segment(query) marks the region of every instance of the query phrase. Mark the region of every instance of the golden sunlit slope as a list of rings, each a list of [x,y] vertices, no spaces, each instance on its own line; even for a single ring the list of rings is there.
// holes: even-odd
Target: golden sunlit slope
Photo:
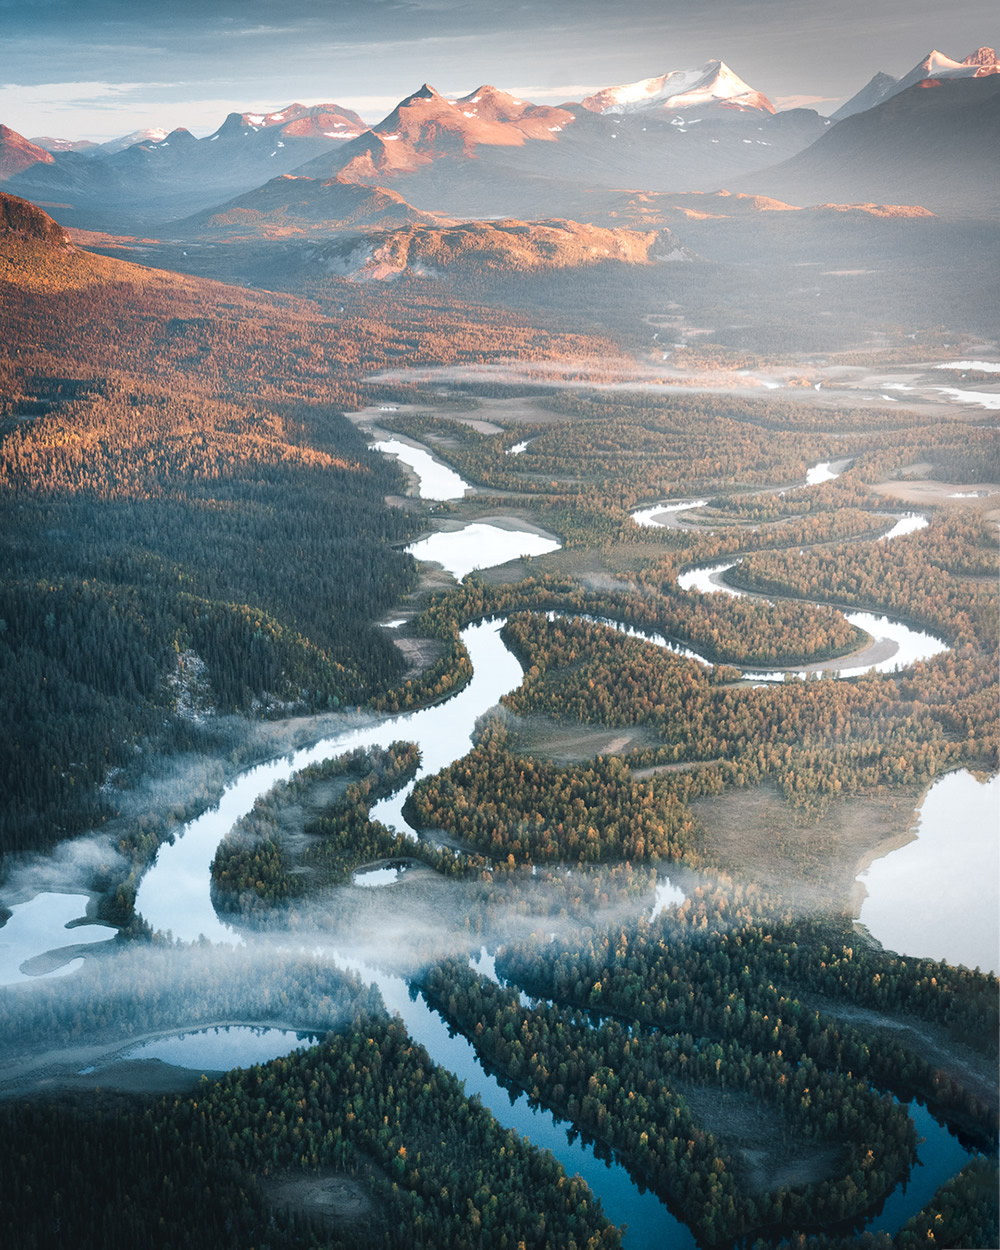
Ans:
[[[22,201],[13,201],[20,216],[30,211],[31,229],[0,232],[0,340],[7,346],[7,371],[15,358],[21,372],[30,367],[41,373],[128,373],[142,379],[201,394],[283,399],[296,395],[341,406],[362,406],[363,375],[392,363],[452,363],[518,354],[526,358],[563,358],[616,352],[606,340],[552,331],[523,317],[455,299],[426,306],[417,292],[367,293],[333,275],[336,266],[312,263],[324,280],[324,307],[298,296],[231,286],[208,279],[170,273],[73,249],[48,216]]]
[[[179,292],[192,285],[190,280],[117,260],[91,255],[72,246],[66,233],[50,216],[28,201],[0,192],[0,284],[39,294],[82,290],[100,285],[119,284],[149,292]]]
[[[328,272],[356,280],[390,279],[406,271],[423,276],[437,276],[440,272],[458,268],[496,275],[588,266],[604,261],[615,261],[630,265],[645,265],[670,260],[690,259],[668,231],[644,232],[598,227],[565,220],[534,222],[510,220],[495,222],[472,222],[441,228],[417,225],[386,232],[369,232],[363,240],[352,239],[323,246],[318,256]]]

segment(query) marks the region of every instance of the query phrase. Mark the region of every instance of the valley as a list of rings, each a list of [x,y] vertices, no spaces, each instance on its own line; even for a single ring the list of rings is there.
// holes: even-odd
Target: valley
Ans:
[[[0,700],[8,731],[0,748],[0,1117],[6,1143],[0,1228],[19,1247],[516,1247],[885,1250],[996,1245],[998,1224],[997,525],[1000,521],[1000,335],[995,306],[996,186],[967,156],[995,132],[996,54],[984,47],[960,61],[935,53],[898,79],[883,74],[831,116],[777,105],[720,61],[542,105],[490,86],[445,96],[426,84],[373,124],[333,103],[233,113],[209,136],[161,127],[94,150],[0,131],[0,543]]]

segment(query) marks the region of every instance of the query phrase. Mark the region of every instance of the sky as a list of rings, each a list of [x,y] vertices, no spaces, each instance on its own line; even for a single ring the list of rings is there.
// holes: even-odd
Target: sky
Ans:
[[[980,45],[1000,43],[1000,7],[991,0],[829,0],[535,0],[290,0],[0,0],[0,121],[23,135],[102,141],[148,126],[185,126],[200,137],[215,130],[230,111],[269,111],[296,101],[307,104],[329,101],[354,109],[373,124],[426,80],[446,95],[463,94],[486,82],[538,103],[560,103],[609,86],[721,60],[780,107],[809,106],[827,114],[881,70],[900,77],[934,47],[959,60]]]

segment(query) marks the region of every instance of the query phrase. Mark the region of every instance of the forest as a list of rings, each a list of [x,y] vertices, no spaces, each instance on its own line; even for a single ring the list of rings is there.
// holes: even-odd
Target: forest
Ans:
[[[338,967],[333,951],[373,960],[470,1047],[482,1070],[659,1200],[705,1250],[900,1250],[997,1245],[997,976],[885,948],[862,928],[834,872],[826,821],[846,805],[898,804],[896,835],[929,785],[958,768],[986,777],[998,770],[996,530],[976,501],[926,508],[925,527],[884,542],[901,509],[877,488],[924,474],[961,487],[1000,479],[996,422],[958,410],[822,408],[792,387],[761,399],[710,389],[628,391],[616,384],[651,334],[618,270],[512,279],[506,304],[478,271],[436,288],[405,276],[390,288],[289,271],[267,291],[137,266],[74,248],[44,215],[0,199],[0,508],[0,704],[8,730],[0,744],[0,921],[27,897],[34,870],[98,836],[100,850],[76,884],[118,936],[89,952],[80,971],[0,986],[1,1231],[9,1246],[344,1247],[613,1247],[632,1244],[582,1179],[498,1118],[392,1016],[377,985]],[[474,677],[461,629],[499,619],[524,678],[477,722],[470,748],[430,775],[402,720],[386,726],[384,744],[335,753],[260,791],[210,854],[211,903],[232,943],[183,942],[144,920],[136,894],[155,857],[256,765],[337,731],[446,703]],[[121,1078],[126,1046],[185,1030],[246,1024],[296,1031],[303,1048],[246,1069]],[[560,551],[452,580],[404,550],[421,532],[499,515],[558,535]],[[757,880],[714,851],[705,800],[773,793],[797,839],[787,878]],[[843,614],[859,607],[931,632],[943,650],[902,670],[800,680],[795,671],[861,654],[872,640]],[[880,1213],[921,1171],[914,1106],[963,1149],[964,1166],[890,1227]],[[396,462],[369,449],[381,431],[423,444],[473,485],[463,500],[425,502]],[[677,363],[710,373],[757,367],[773,348],[723,333],[682,349]],[[546,385],[412,380],[409,368],[514,363],[543,365]],[[682,589],[683,574],[719,562],[740,597]],[[633,509],[696,498],[705,504],[658,529],[636,524]],[[311,1189],[336,1184],[358,1201],[361,1217],[326,1212]],[[416,838],[377,819],[376,804],[402,793]],[[359,874],[397,868],[395,884],[364,890]],[[623,631],[628,627],[698,653],[704,663]],[[808,469],[835,464],[836,479],[804,488]],[[606,281],[611,315],[583,300]],[[757,668],[793,670],[786,680],[754,681]]]

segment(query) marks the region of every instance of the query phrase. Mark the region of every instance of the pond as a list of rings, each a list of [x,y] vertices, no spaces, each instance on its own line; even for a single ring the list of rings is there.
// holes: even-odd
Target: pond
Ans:
[[[428,451],[397,439],[387,439],[372,444],[372,449],[396,457],[408,466],[418,478],[418,493],[420,498],[432,501],[449,501],[463,498],[469,486],[455,471],[434,458]]]
[[[378,888],[396,884],[401,880],[408,869],[408,865],[404,864],[397,865],[387,865],[358,870],[353,873],[352,879],[353,885],[365,888]]]
[[[321,1039],[315,1034],[265,1027],[231,1025],[209,1028],[151,1039],[126,1052],[121,1058],[129,1060],[158,1060],[174,1066],[205,1072],[219,1072],[261,1064],[316,1044]]]
[[[877,541],[884,542],[919,530],[929,526],[929,519],[921,513],[906,513],[894,524],[892,528],[880,537]]]
[[[472,571],[498,566],[520,557],[543,555],[560,549],[561,543],[556,539],[530,531],[503,527],[483,522],[474,522],[459,530],[439,531],[407,547],[406,551],[419,561],[439,564],[459,581]]]
[[[0,984],[37,980],[39,976],[62,976],[76,971],[85,962],[71,948],[110,941],[117,935],[117,930],[108,926],[91,922],[72,924],[84,920],[89,900],[89,895],[46,892],[38,895],[28,901],[10,906],[11,916],[0,930]],[[46,953],[53,954],[50,965],[37,971],[22,972],[22,965]]]
[[[868,893],[860,910],[860,921],[883,946],[904,955],[942,959],[952,964],[1000,973],[1000,832],[997,827],[1000,810],[1000,774],[982,782],[964,770],[948,774],[932,784],[920,808],[915,839],[872,863],[859,878]]]

